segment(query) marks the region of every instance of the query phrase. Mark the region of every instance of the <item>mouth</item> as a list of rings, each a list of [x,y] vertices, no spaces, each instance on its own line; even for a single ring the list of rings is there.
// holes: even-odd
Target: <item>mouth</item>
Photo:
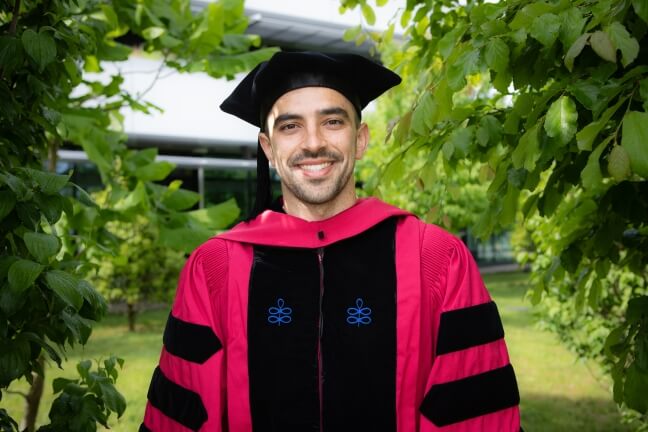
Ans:
[[[334,161],[315,161],[313,162],[301,163],[294,166],[299,169],[305,177],[317,178],[325,176],[331,171]]]

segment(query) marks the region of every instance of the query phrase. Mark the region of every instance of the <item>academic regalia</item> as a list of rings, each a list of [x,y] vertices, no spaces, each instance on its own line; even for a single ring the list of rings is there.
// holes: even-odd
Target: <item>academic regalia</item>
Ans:
[[[310,222],[284,213],[280,207],[269,209],[266,180],[257,194],[260,204],[252,218],[207,241],[191,255],[180,276],[177,293],[164,334],[164,346],[148,392],[148,403],[141,431],[320,432],[364,431],[419,432],[446,431],[520,431],[518,388],[503,338],[504,334],[498,312],[482,282],[476,264],[461,241],[435,225],[425,224],[409,213],[372,198],[358,200],[355,205],[326,220]],[[401,79],[390,71],[358,56],[311,53],[280,53],[248,74],[222,108],[263,129],[264,113],[281,94],[301,86],[324,85],[340,91],[358,110]],[[325,75],[313,76],[307,71],[314,63]],[[267,171],[267,158],[257,162]],[[378,77],[376,83],[365,78]]]
[[[311,222],[269,210],[200,246],[191,256],[180,277],[178,291],[164,335],[164,348],[152,381],[143,431],[298,431],[319,430],[336,431],[519,431],[518,390],[503,338],[504,333],[496,307],[485,288],[470,253],[458,239],[434,225],[425,224],[408,213],[374,199],[363,199],[351,208],[325,221]]]

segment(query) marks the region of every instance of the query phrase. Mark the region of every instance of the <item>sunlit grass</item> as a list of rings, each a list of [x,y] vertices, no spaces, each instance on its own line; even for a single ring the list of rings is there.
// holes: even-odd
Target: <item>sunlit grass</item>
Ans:
[[[504,323],[511,360],[516,372],[522,400],[521,405],[523,426],[526,432],[543,431],[625,431],[630,429],[620,424],[620,418],[608,392],[609,381],[595,379],[590,370],[597,371],[596,365],[579,362],[575,356],[559,344],[556,337],[535,327],[530,306],[524,299],[528,275],[523,273],[486,275],[485,281],[497,304]],[[104,358],[112,353],[127,360],[117,383],[118,388],[127,399],[128,407],[123,417],[117,421],[113,416],[111,431],[136,432],[142,419],[150,377],[158,359],[164,325],[169,310],[141,313],[136,333],[127,332],[126,317],[114,315],[107,317],[95,330],[87,346],[73,350],[63,372],[52,366],[47,369],[47,386],[38,422],[47,423],[47,410],[52,401],[51,380],[59,376],[74,377],[74,366],[79,360]],[[22,398],[16,395],[8,395],[0,404],[5,407],[18,419],[22,416],[23,405]],[[27,387],[25,383],[20,383],[11,389],[24,391]]]

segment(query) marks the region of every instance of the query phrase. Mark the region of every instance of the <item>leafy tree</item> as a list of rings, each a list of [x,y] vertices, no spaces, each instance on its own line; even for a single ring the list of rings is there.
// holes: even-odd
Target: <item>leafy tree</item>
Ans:
[[[143,51],[159,56],[165,65],[181,72],[203,71],[215,77],[231,77],[273,54],[271,49],[259,49],[260,38],[242,34],[247,24],[241,0],[222,0],[209,4],[201,13],[192,13],[189,0],[145,0],[140,2],[85,0],[22,1],[0,0],[0,395],[20,377],[42,385],[44,355],[60,367],[66,348],[87,342],[93,324],[105,314],[106,302],[85,279],[98,256],[115,250],[118,238],[106,228],[109,221],[129,222],[143,214],[160,234],[163,244],[185,249],[196,245],[232,219],[232,204],[225,213],[214,207],[194,213],[185,211],[195,204],[195,196],[173,184],[167,187],[154,183],[167,177],[173,165],[155,161],[155,149],[127,150],[120,111],[123,107],[147,112],[154,108],[121,89],[123,79],[117,72],[107,81],[92,78],[88,73],[100,71],[103,63],[125,61],[133,50],[121,42],[125,38],[140,40]],[[51,430],[88,430],[88,423],[103,422],[112,411],[121,415],[125,406],[115,402],[115,393],[111,389],[117,376],[113,359],[91,374],[85,365],[79,369],[81,381],[76,384],[55,386],[59,395],[50,410]],[[64,143],[80,145],[98,167],[107,192],[106,206],[101,207],[65,175],[55,174],[57,148]],[[17,424],[5,410],[0,410],[0,426],[5,430],[17,430]],[[67,417],[78,410],[79,423]],[[47,159],[50,169],[43,169]]]
[[[586,313],[601,323],[612,317],[606,327],[592,333],[579,352],[602,361],[614,380],[614,401],[646,418],[648,405],[648,307],[645,283],[648,276],[648,83],[648,5],[642,0],[562,1],[505,0],[500,3],[408,0],[400,19],[407,41],[390,62],[407,80],[416,83],[416,102],[402,115],[392,134],[398,150],[382,167],[389,171],[392,160],[407,159],[411,153],[426,152],[430,167],[440,159],[451,169],[468,161],[482,165],[489,173],[488,204],[474,228],[482,237],[520,221],[528,228],[531,250],[519,257],[533,264],[535,285],[530,296],[534,303],[544,302],[552,311],[553,328],[567,340],[576,341],[576,325]],[[365,0],[342,0],[342,9],[360,7],[368,24],[375,20],[374,8]],[[476,77],[487,84],[485,97],[466,97],[465,89]],[[426,165],[399,179],[387,179],[408,186],[425,177]],[[394,22],[380,39],[388,40],[398,24]]]

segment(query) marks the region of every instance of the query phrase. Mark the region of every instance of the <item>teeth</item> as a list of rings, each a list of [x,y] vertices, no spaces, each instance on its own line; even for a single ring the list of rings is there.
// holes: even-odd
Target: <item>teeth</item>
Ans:
[[[327,163],[318,164],[314,165],[301,165],[301,168],[308,171],[316,171],[321,170],[331,165],[332,164],[331,162],[327,162]]]

